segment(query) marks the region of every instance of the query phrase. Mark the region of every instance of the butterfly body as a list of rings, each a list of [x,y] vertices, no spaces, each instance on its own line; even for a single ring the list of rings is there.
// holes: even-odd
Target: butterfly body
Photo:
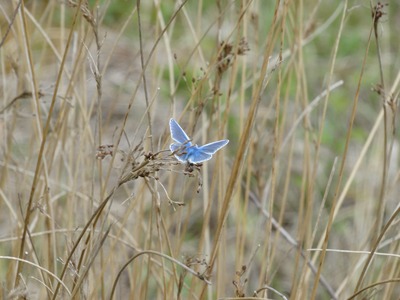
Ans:
[[[222,140],[214,142],[201,146],[191,143],[190,139],[185,132],[180,126],[174,119],[170,119],[170,126],[171,136],[175,143],[170,144],[170,149],[174,154],[177,159],[181,162],[188,162],[193,164],[197,164],[211,159],[212,155],[229,143],[229,140]]]

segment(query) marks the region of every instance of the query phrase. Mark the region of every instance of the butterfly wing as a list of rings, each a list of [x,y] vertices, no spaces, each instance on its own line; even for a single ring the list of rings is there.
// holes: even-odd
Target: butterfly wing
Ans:
[[[186,145],[182,144],[176,144],[174,143],[170,145],[170,149],[172,153],[173,151],[175,158],[181,162],[187,162],[187,157],[188,155]]]
[[[214,154],[219,150],[229,143],[229,140],[221,140],[219,141],[214,142],[198,147],[194,148],[194,150],[189,152],[191,152],[188,158],[189,162],[194,163],[200,163],[211,159],[213,154]]]
[[[180,144],[188,144],[190,143],[190,139],[185,132],[176,121],[172,118],[170,120],[170,131],[172,139],[176,142]]]
[[[202,162],[210,160],[212,157],[212,155],[204,152],[199,149],[201,148],[197,148],[195,151],[191,151],[189,158],[188,156],[188,161],[191,163],[195,164],[202,163]]]
[[[171,146],[169,147],[171,151],[171,152],[175,152],[183,149],[184,147],[184,145],[180,144],[176,144],[174,143],[169,145]]]
[[[176,152],[175,155],[176,159],[177,159],[181,162],[187,162],[188,158],[188,148],[192,146],[190,139],[185,132],[175,120],[171,118],[170,121],[170,128],[171,138],[177,143],[171,143],[170,148],[171,152]]]
[[[222,140],[214,142],[213,142],[199,147],[199,150],[207,154],[214,154],[219,150],[225,146],[229,143],[229,140]]]

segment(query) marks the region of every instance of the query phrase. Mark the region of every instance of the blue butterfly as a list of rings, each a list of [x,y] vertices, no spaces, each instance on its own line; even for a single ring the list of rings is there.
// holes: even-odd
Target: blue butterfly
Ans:
[[[185,163],[188,162],[193,164],[197,164],[211,159],[213,154],[214,154],[229,143],[229,140],[222,140],[210,143],[202,146],[198,146],[197,144],[192,144],[191,140],[180,126],[175,120],[171,118],[170,121],[170,128],[171,136],[175,143],[170,144],[170,149],[178,160]]]

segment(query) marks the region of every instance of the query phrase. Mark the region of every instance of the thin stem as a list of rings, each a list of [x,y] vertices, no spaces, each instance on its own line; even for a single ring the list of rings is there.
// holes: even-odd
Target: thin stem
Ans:
[[[114,296],[116,286],[118,282],[118,281],[126,267],[130,265],[134,260],[140,256],[145,254],[148,255],[156,255],[165,258],[178,265],[196,277],[203,281],[207,284],[210,285],[211,283],[207,278],[195,271],[188,267],[184,264],[172,257],[162,253],[156,251],[150,250],[145,250],[135,255],[126,262],[120,270],[115,280],[114,281],[111,291],[110,298],[108,299],[112,300]]]

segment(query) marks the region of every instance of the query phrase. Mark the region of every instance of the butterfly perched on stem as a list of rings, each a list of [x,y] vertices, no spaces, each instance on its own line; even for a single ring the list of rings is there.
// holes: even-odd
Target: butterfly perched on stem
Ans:
[[[174,154],[177,159],[181,162],[185,163],[198,164],[211,159],[213,154],[214,154],[229,143],[229,140],[222,140],[199,146],[197,144],[193,144],[190,139],[185,132],[175,120],[171,118],[169,123],[170,127],[171,136],[175,143],[170,144],[170,149]]]

